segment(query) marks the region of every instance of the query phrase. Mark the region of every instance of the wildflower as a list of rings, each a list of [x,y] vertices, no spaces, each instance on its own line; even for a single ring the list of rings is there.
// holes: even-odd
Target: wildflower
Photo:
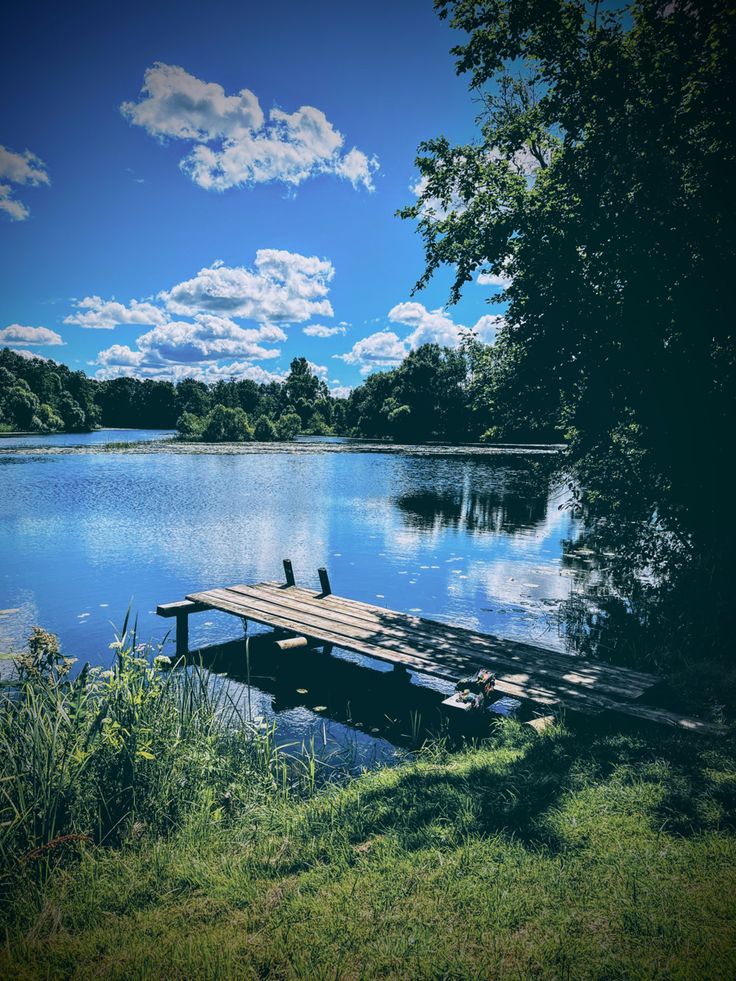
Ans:
[[[160,654],[154,658],[154,664],[157,666],[162,667],[167,665],[171,665],[172,661],[170,657],[166,655]]]
[[[123,644],[121,640],[116,640],[109,644],[109,648],[113,650],[122,650]]]

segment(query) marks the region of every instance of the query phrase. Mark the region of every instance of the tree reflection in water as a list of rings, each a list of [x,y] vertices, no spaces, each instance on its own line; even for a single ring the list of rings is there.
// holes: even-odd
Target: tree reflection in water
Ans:
[[[508,533],[541,525],[547,516],[552,481],[553,465],[549,462],[527,461],[520,462],[504,462],[501,466],[474,461],[472,467],[454,468],[451,473],[439,472],[436,468],[426,474],[426,482],[421,472],[407,470],[403,491],[394,497],[393,502],[408,526],[420,530],[453,529],[477,534]]]

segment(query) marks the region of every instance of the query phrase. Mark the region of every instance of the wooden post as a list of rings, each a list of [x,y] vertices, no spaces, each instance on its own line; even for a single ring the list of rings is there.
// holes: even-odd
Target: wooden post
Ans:
[[[318,569],[318,573],[323,596],[330,595],[332,591],[328,575],[326,568],[322,567]]]
[[[295,579],[293,571],[292,562],[288,559],[283,559],[283,565],[285,574],[286,582],[287,587],[295,586]]]
[[[176,617],[176,657],[184,657],[188,654],[189,646],[188,626],[189,620],[189,610],[182,610],[177,612]]]

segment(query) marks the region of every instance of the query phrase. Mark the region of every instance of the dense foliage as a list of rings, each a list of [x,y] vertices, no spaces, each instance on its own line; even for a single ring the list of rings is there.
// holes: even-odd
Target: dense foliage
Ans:
[[[305,358],[294,358],[284,382],[257,383],[249,379],[224,379],[212,385],[190,378],[177,382],[125,377],[97,381],[49,360],[23,358],[7,349],[0,352],[0,362],[7,370],[0,374],[0,427],[8,431],[75,431],[99,425],[124,428],[176,428],[184,439],[216,442],[283,441],[301,433],[389,439],[407,443],[432,441],[465,442],[500,436],[536,440],[560,438],[554,424],[542,425],[531,420],[510,422],[504,427],[495,402],[497,363],[494,347],[481,344],[469,332],[459,351],[427,343],[411,353],[398,367],[371,375],[345,398],[334,398]]]
[[[734,119],[736,12],[730,0],[643,0],[615,5],[579,0],[435,0],[440,14],[462,33],[453,54],[482,105],[477,142],[456,147],[439,137],[420,147],[421,197],[401,214],[417,221],[427,252],[422,286],[443,265],[454,271],[453,300],[479,270],[499,277],[509,308],[495,348],[481,355],[482,402],[499,428],[563,426],[579,505],[587,514],[591,548],[613,558],[600,564],[593,603],[579,625],[581,644],[621,648],[624,620],[641,627],[631,657],[673,652],[712,657],[725,653],[730,638],[734,537],[727,448],[736,422],[736,345],[727,284],[734,251],[734,207],[731,175],[736,159]]]
[[[97,384],[81,372],[72,372],[68,367],[38,358],[26,359],[6,348],[0,350],[0,431],[33,431],[44,432],[89,430],[99,421],[100,411],[95,397]]]

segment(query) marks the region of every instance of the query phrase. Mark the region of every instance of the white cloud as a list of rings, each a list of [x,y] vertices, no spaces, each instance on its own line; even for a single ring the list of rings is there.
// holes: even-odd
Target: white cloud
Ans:
[[[260,366],[245,362],[236,361],[221,365],[214,364],[198,365],[162,365],[157,367],[119,364],[104,365],[95,373],[95,377],[102,380],[119,377],[128,377],[147,378],[177,382],[185,378],[192,378],[210,383],[233,377],[239,380],[249,379],[259,383],[267,384],[275,381],[283,382],[285,374],[267,371]]]
[[[0,345],[15,345],[19,344],[36,345],[61,345],[65,343],[59,334],[45,327],[35,327],[13,324],[0,331]]]
[[[23,186],[36,186],[50,183],[50,179],[44,163],[34,154],[27,150],[22,153],[16,153],[0,145],[0,211],[4,211],[13,220],[21,221],[26,219],[30,213],[28,208],[25,204],[14,197],[14,185]]]
[[[334,269],[330,261],[281,250],[263,249],[257,251],[254,270],[238,267],[227,267],[220,263],[201,269],[196,276],[160,294],[160,298],[172,314],[189,316],[199,313],[208,313],[252,319],[260,323],[285,322],[303,322],[314,316],[333,316],[333,310],[327,296]]]
[[[221,84],[203,82],[180,67],[157,62],[146,71],[140,101],[123,103],[121,110],[124,116],[156,137],[188,140],[196,144],[181,163],[182,169],[200,186],[208,190],[222,190],[278,180],[292,187],[317,174],[332,174],[349,180],[355,186],[373,190],[373,175],[378,168],[378,161],[355,148],[343,154],[344,138],[318,108],[303,106],[291,114],[277,108],[272,109],[267,121],[254,92],[243,88],[237,95],[227,96]]]
[[[128,307],[113,299],[107,301],[98,296],[88,296],[75,303],[78,312],[65,318],[64,323],[95,329],[112,329],[119,325],[134,324],[155,326],[165,324],[169,319],[165,311],[149,302],[140,302],[133,299]]]
[[[319,324],[314,324],[303,328],[304,334],[311,337],[326,338],[346,333],[347,327],[343,325],[331,327]]]
[[[403,302],[393,307],[387,315],[391,323],[413,328],[409,334],[402,339],[395,332],[386,330],[375,333],[357,342],[347,354],[334,356],[351,364],[359,365],[361,374],[366,375],[378,367],[396,367],[409,352],[427,343],[434,343],[444,347],[457,348],[468,330],[472,330],[483,343],[493,343],[503,320],[502,316],[484,315],[471,327],[456,323],[441,309],[430,311],[422,304],[415,302]]]
[[[482,285],[494,286],[500,289],[505,289],[511,284],[511,278],[504,275],[482,272],[477,275],[477,284]]]
[[[13,353],[27,360],[35,359],[43,361],[52,361],[55,359],[48,358],[27,349],[15,349]]]
[[[322,380],[326,380],[328,375],[328,368],[325,366],[317,364],[308,360],[307,363],[313,374],[318,378]]]
[[[136,342],[138,350],[122,345],[114,345],[98,354],[97,363],[106,367],[116,365],[155,368],[168,364],[191,364],[237,357],[253,360],[265,360],[277,357],[280,353],[278,349],[263,347],[261,343],[286,340],[286,336],[280,328],[270,325],[260,328],[244,328],[227,318],[205,314],[196,316],[194,322],[174,321],[157,327],[139,337]]]
[[[356,342],[349,353],[334,356],[350,364],[360,365],[361,374],[367,374],[375,368],[382,367],[395,367],[402,361],[408,352],[405,343],[394,332],[382,331],[373,334]]]
[[[334,384],[330,389],[330,394],[335,398],[343,399],[348,398],[353,389],[349,386],[343,386],[338,384]]]
[[[403,302],[390,309],[388,316],[390,321],[415,328],[406,339],[406,344],[412,350],[426,343],[433,343],[452,348],[458,347],[464,335],[470,329],[478,335],[478,339],[486,343],[493,343],[497,330],[504,319],[499,316],[483,315],[471,328],[455,323],[441,308],[429,312],[422,304],[415,302]]]

